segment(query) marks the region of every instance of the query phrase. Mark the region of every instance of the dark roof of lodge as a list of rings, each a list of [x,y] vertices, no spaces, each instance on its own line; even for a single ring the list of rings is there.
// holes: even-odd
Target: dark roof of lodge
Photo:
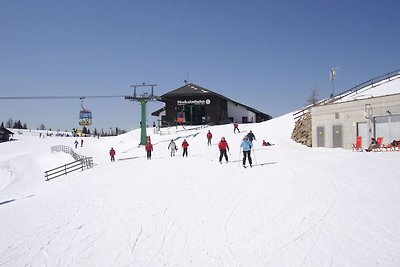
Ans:
[[[151,113],[152,116],[159,116],[161,112],[165,111],[165,107],[163,107]]]
[[[184,96],[201,95],[212,95],[226,100],[242,106],[246,108],[248,110],[266,117],[271,118],[273,118],[271,116],[246,105],[240,103],[215,92],[192,83],[189,83],[179,88],[165,94],[161,96],[161,101],[166,102],[164,101],[170,97]]]
[[[6,134],[13,135],[14,133],[9,130],[8,129],[4,127],[0,127],[0,134]]]

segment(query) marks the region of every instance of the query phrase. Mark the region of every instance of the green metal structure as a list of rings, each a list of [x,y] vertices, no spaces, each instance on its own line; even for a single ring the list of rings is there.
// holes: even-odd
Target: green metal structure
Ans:
[[[133,96],[125,96],[125,99],[132,101],[136,101],[140,103],[141,107],[141,120],[140,124],[141,128],[141,133],[140,144],[138,145],[144,145],[147,143],[147,139],[146,110],[146,105],[148,101],[154,101],[159,100],[159,97],[155,96],[153,92],[153,90],[156,85],[157,84],[146,84],[144,83],[140,85],[132,85],[130,86],[134,88],[134,92]],[[146,93],[140,94],[142,95],[137,95],[136,90],[137,87],[147,87],[145,86],[151,87],[151,92],[150,94]]]

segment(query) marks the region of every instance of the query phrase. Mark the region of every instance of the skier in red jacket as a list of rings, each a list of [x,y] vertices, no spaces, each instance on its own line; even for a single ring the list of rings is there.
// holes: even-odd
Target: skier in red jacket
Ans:
[[[207,134],[208,146],[211,146],[212,132],[211,134],[210,129]]]
[[[236,122],[235,121],[233,127],[234,125],[234,133],[236,133],[236,129],[240,134],[240,131],[238,127],[238,123]]]
[[[153,147],[150,141],[148,141],[145,147],[145,149],[147,153],[147,159],[150,160],[151,160],[151,154],[153,150]]]
[[[222,163],[222,159],[224,156],[227,163],[228,161],[227,151],[229,151],[229,146],[227,142],[224,137],[222,137],[220,143],[219,141],[218,147],[220,151],[219,162]]]
[[[183,142],[182,141],[183,155],[184,158],[185,154],[187,158],[188,154],[187,150],[189,145],[187,141],[186,140],[185,138]]]
[[[110,158],[111,156],[111,161],[115,161],[115,155],[116,153],[114,149],[112,147],[111,150],[109,152]]]

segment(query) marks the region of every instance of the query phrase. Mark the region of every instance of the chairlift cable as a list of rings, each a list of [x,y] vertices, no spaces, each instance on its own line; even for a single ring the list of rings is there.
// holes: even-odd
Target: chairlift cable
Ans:
[[[49,99],[82,99],[80,100],[87,98],[119,98],[119,97],[123,98],[126,96],[124,95],[108,95],[110,96],[104,95],[96,95],[92,96],[0,96],[0,100],[26,100],[24,99],[30,100]]]

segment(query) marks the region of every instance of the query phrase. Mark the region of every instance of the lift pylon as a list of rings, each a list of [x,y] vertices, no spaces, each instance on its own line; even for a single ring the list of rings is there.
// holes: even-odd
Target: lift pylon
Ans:
[[[125,99],[132,101],[135,101],[140,103],[141,107],[141,124],[140,122],[141,130],[141,134],[140,145],[145,145],[147,141],[146,112],[146,105],[148,101],[155,101],[160,99],[160,97],[154,95],[154,87],[158,85],[154,84],[147,84],[143,83],[139,85],[132,85],[130,86],[134,88],[134,91],[133,96],[125,96]],[[151,91],[149,95],[149,93],[143,93],[139,95],[138,96],[136,89],[139,87],[151,87]]]

